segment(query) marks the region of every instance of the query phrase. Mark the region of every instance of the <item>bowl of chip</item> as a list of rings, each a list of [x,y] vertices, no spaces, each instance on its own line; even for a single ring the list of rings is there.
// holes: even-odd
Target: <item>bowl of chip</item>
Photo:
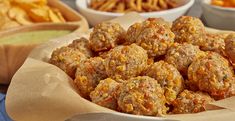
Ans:
[[[228,30],[235,30],[235,4],[234,0],[227,0],[227,1],[231,1],[230,6],[228,3],[224,3],[222,2],[227,2],[224,0],[201,0],[202,7],[203,13],[202,17],[206,25],[213,28]]]
[[[185,14],[192,6],[195,0],[154,0],[150,1],[140,0],[129,0],[131,1],[123,0],[100,0],[102,1],[96,0],[76,0],[76,5],[80,13],[84,15],[88,21],[90,25],[94,26],[95,25],[102,22],[102,21],[106,21],[122,15],[126,13],[135,11],[136,12],[140,13],[141,16],[145,18],[153,17],[158,18],[156,17],[160,17],[168,21],[173,21],[179,17]]]

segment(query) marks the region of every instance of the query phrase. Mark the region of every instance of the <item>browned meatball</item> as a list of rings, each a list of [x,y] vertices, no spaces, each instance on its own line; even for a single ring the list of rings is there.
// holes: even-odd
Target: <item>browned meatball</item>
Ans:
[[[136,43],[138,45],[145,49],[148,53],[149,57],[157,57],[165,54],[167,50],[174,42],[174,34],[170,29],[170,25],[166,22],[161,19],[151,18],[150,18],[140,23],[136,23],[130,27],[129,28],[127,32],[126,39],[126,44]]]
[[[90,42],[92,50],[96,52],[105,51],[110,50],[108,49],[114,48],[117,44],[122,43],[123,39],[124,34],[125,36],[125,31],[118,23],[104,22],[95,26],[93,30],[90,35]]]
[[[165,57],[165,61],[174,66],[180,71],[182,75],[187,75],[188,67],[192,62],[195,59],[203,54],[202,50],[201,52],[198,46],[195,46],[191,44],[183,43],[185,44],[174,44],[168,51]]]
[[[55,65],[61,69],[65,72],[72,78],[76,77],[74,76],[76,71],[77,66],[83,61],[87,59],[87,57],[82,53],[78,50],[73,48],[65,47],[60,47],[62,48],[57,48],[59,49],[54,50],[49,61],[51,64]]]
[[[207,33],[206,35],[205,42],[204,44],[200,46],[200,49],[204,51],[213,51],[219,53],[219,54],[223,55],[225,47],[225,44],[224,39],[226,38],[227,34],[211,33]]]
[[[218,99],[223,99],[223,98],[231,96],[231,91],[233,91],[234,80],[233,76],[234,76],[233,70],[231,68],[228,61],[220,55],[218,53],[212,52],[207,52],[206,56],[201,57],[194,61],[190,66],[188,70],[188,73],[189,85],[193,90],[198,89],[202,91],[208,92],[213,98]]]
[[[92,52],[90,47],[89,40],[85,39],[87,38],[82,37],[82,38],[74,40],[70,45],[69,43],[68,47],[74,48],[77,49],[84,54],[89,58],[89,57],[93,57],[93,52]]]
[[[104,79],[107,78],[104,66],[104,60],[102,58],[98,57],[93,57],[95,58],[91,58],[78,65],[77,70],[75,75],[76,79],[75,77],[74,83],[78,90],[81,96],[85,98],[89,98],[89,96],[90,92],[94,90],[97,85],[99,84],[99,81]]]
[[[234,66],[235,69],[235,33],[232,34],[230,34],[225,40],[226,45],[225,49],[226,53],[227,54],[229,58],[232,62]]]
[[[148,58],[147,53],[144,49],[137,45],[135,44],[131,44],[133,45],[125,46],[119,46],[109,51],[109,52],[105,57],[105,65],[106,71],[108,76],[115,79],[129,79],[130,77],[134,77],[139,75],[145,68],[147,66],[147,62]]]
[[[204,44],[205,38],[206,33],[205,28],[203,24],[199,18],[197,18],[189,16],[182,16],[173,22],[172,29],[170,29],[174,32],[175,36],[175,41],[179,43],[184,43],[184,42],[199,46]]]
[[[166,114],[167,108],[165,105],[166,101],[164,95],[164,91],[157,82],[156,80],[147,76],[143,76],[141,77],[135,77],[130,79],[119,88],[118,97],[118,105],[121,111],[124,112],[139,115],[159,116]]]
[[[90,93],[90,97],[92,101],[93,102],[104,107],[111,108],[109,109],[117,110],[117,101],[116,96],[117,90],[120,86],[120,83],[116,82],[117,81],[110,79],[112,78],[108,78],[104,80],[101,80],[95,89],[95,90]]]
[[[205,106],[210,103],[214,101],[207,93],[197,92],[190,91],[188,90],[184,90],[184,91],[180,93],[180,94],[177,98],[177,99],[173,101],[172,106],[173,104],[173,109],[172,113],[179,114],[193,113],[197,113],[200,112],[205,111]]]
[[[150,67],[145,71],[145,75],[153,78],[156,79],[161,86],[164,90],[164,94],[166,98],[168,104],[170,104],[175,98],[176,100],[177,95],[183,90],[184,86],[184,82],[183,78],[179,72],[174,66],[163,61],[158,61],[160,62],[155,62],[154,64],[150,65]]]

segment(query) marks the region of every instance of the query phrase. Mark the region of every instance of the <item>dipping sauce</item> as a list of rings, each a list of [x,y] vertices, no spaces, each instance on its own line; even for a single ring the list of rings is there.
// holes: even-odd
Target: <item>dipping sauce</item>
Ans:
[[[55,38],[63,36],[68,34],[72,32],[73,31],[67,30],[38,30],[36,31],[26,32],[14,34],[12,35],[6,36],[2,38],[0,38],[0,44],[12,44],[16,45],[23,44],[36,44],[45,42],[53,38]]]

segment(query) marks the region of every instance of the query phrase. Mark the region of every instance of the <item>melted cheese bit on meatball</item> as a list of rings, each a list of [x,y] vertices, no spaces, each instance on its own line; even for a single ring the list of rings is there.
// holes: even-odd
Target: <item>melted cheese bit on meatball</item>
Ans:
[[[163,61],[158,61],[160,62],[155,62],[154,64],[150,65],[150,67],[146,70],[144,75],[151,77],[157,80],[158,82],[164,90],[165,92],[164,94],[166,98],[168,104],[170,104],[184,88],[184,80],[180,73],[179,72],[174,66]]]
[[[209,103],[214,101],[207,93],[197,92],[190,91],[188,90],[184,90],[184,91],[180,93],[180,94],[177,98],[177,99],[173,101],[172,106],[173,104],[173,109],[172,113],[179,114],[193,113],[197,113],[200,112],[205,111],[205,108],[206,104],[210,104]]]
[[[188,67],[193,61],[194,60],[200,56],[204,54],[199,48],[198,46],[195,46],[191,44],[183,43],[185,44],[174,44],[167,52],[167,53],[165,57],[165,61],[174,66],[180,71],[182,75],[187,75]]]
[[[148,53],[149,57],[158,57],[165,54],[167,50],[174,42],[174,37],[175,37],[173,32],[171,32],[170,28],[170,24],[162,19],[150,18],[140,23],[136,23],[130,27],[129,28],[127,32],[126,39],[126,44],[130,44],[135,43],[145,49]]]
[[[139,46],[135,44],[131,44],[133,45],[125,46],[120,46],[116,47],[108,52],[105,56],[105,68],[107,73],[109,77],[116,79],[124,79],[124,80],[137,76],[146,68],[148,59],[147,53],[144,49]]]
[[[117,90],[120,86],[121,84],[110,78],[108,78],[104,80],[101,80],[95,89],[95,90],[90,93],[90,97],[92,101],[93,102],[104,107],[106,107],[110,109],[117,110],[117,101],[116,96]]]
[[[164,91],[157,82],[156,80],[147,76],[144,76],[140,77],[136,77],[132,78],[127,81],[119,88],[118,97],[118,105],[121,111],[124,112],[139,115],[159,116],[166,114],[167,110],[168,110],[166,106],[165,107],[166,99],[165,101]]]
[[[232,62],[235,70],[235,33],[232,34],[230,34],[225,40],[226,45],[225,49],[226,53]]]
[[[89,58],[89,57],[93,57],[94,54],[93,53],[91,50],[90,43],[89,45],[89,40],[85,38],[82,37],[82,38],[74,40],[71,44],[68,45],[68,47],[77,49],[84,54]]]
[[[100,80],[107,78],[107,77],[104,66],[104,60],[102,58],[98,57],[93,57],[95,58],[91,58],[78,65],[77,70],[75,76],[74,84],[75,84],[81,96],[88,99],[89,97],[90,92],[94,90],[97,85],[98,85]]]
[[[185,43],[183,42],[189,43],[191,44],[200,46],[204,44],[206,33],[205,28],[203,24],[199,18],[192,17],[190,16],[182,16],[173,22],[172,29],[170,29],[174,32],[175,36],[175,41],[179,43]]]
[[[106,51],[117,46],[117,44],[121,43],[125,40],[123,38],[125,34],[125,31],[118,23],[104,22],[95,26],[93,30],[90,35],[90,44],[93,51],[97,52]]]
[[[61,69],[65,72],[72,78],[76,77],[75,76],[76,69],[79,64],[83,61],[87,59],[87,57],[77,49],[66,47],[62,47],[60,48],[59,48],[54,51],[53,52],[49,61],[51,64],[55,65]]]
[[[231,66],[227,60],[217,53],[213,52],[206,52],[208,53],[204,56],[194,61],[193,61],[188,70],[188,73],[189,85],[191,89],[196,90],[198,89],[202,91],[208,92],[213,98],[218,99],[223,99],[230,96],[234,87],[235,82],[234,79],[234,73],[231,67]]]

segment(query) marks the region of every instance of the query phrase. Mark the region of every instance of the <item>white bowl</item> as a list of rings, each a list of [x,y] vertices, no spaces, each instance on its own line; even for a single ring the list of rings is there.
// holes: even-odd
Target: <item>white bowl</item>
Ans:
[[[211,0],[201,0],[202,7],[203,13],[203,19],[205,23],[207,26],[219,29],[230,30],[235,30],[235,8],[229,8],[217,6],[211,5]]]
[[[106,21],[123,15],[123,13],[118,13],[106,12],[98,11],[88,8],[87,4],[87,0],[76,0],[76,4],[78,9],[83,16],[85,16],[89,23],[89,24],[93,26],[97,24],[103,22],[101,21]],[[179,17],[185,14],[187,11],[193,4],[195,0],[184,0],[184,4],[176,8],[171,9],[162,11],[155,12],[151,12],[141,13],[139,14],[145,18],[154,17],[161,17],[168,21],[173,21]]]

